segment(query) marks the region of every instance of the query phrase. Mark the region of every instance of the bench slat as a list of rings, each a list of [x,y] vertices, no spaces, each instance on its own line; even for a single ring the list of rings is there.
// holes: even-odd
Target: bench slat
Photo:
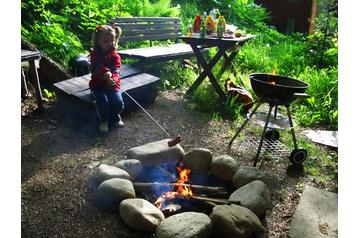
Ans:
[[[181,35],[181,19],[178,17],[118,17],[109,20],[110,24],[114,24],[121,27],[123,34],[118,43],[146,41],[165,40],[175,40],[176,42]],[[158,47],[152,47],[132,49],[122,50],[118,51],[121,56],[130,58],[139,59],[139,63],[143,64],[147,63],[171,60],[195,56],[190,46],[185,44],[175,44],[173,45]]]
[[[121,56],[125,56],[129,57],[138,56],[145,58],[159,57],[165,55],[172,55],[180,53],[193,53],[192,49],[190,45],[181,43],[171,45],[167,46],[158,46],[139,48],[133,49],[121,50],[117,51]]]
[[[122,65],[119,70],[120,72],[120,76],[122,79],[134,75],[141,73],[141,70],[137,68],[132,65]]]
[[[118,53],[123,57],[136,58],[144,61],[145,62],[155,62],[171,60],[185,58],[192,57],[194,54],[190,45],[181,43],[171,45],[167,46],[157,46],[140,48],[123,50],[119,50]],[[201,48],[200,51],[207,51],[208,49]]]
[[[176,34],[163,34],[161,35],[152,35],[134,36],[129,36],[124,38],[120,38],[119,41],[121,43],[133,41],[137,41],[154,40],[162,40],[173,39],[177,39],[178,37],[178,35]]]
[[[155,23],[137,24],[118,23],[117,23],[114,25],[123,28],[121,29],[127,31],[141,29],[141,30],[150,29],[155,29],[153,30],[166,28],[171,29],[179,29],[181,28],[181,24],[179,23]]]
[[[173,33],[177,35],[180,31],[180,29],[178,28],[176,29],[158,29],[152,30],[154,29],[138,30],[139,29],[128,31],[130,30],[123,32],[122,38],[125,37],[134,36],[138,36],[153,35],[153,33],[154,31],[156,35],[169,34],[173,34]]]
[[[129,93],[133,90],[143,87],[145,87],[148,85],[158,83],[160,79],[159,78],[149,74],[143,73],[141,74],[140,74],[128,77],[121,80],[121,88],[123,91],[127,91]],[[77,92],[73,92],[70,94],[80,99],[89,103],[92,103],[92,100],[90,96],[90,88],[89,90],[87,86],[87,89],[81,90],[75,91]],[[70,80],[75,80],[74,78]],[[88,86],[88,82],[87,80],[87,84]]]
[[[86,89],[88,89],[89,85],[88,85],[90,78],[90,74],[89,74],[73,78],[66,80],[64,80],[54,84],[54,86],[58,88],[68,94],[72,94],[78,91],[82,91]]]
[[[179,22],[182,20],[178,17],[120,17],[118,18],[113,18],[108,21],[111,23],[130,23],[147,22]]]
[[[69,94],[72,94],[76,92],[86,90],[89,86],[89,82],[91,78],[91,74],[87,74],[82,76],[73,78],[59,82],[54,84],[54,86]],[[132,66],[128,65],[123,65],[120,69],[120,75],[122,80],[125,78],[141,73],[142,72],[138,69]]]

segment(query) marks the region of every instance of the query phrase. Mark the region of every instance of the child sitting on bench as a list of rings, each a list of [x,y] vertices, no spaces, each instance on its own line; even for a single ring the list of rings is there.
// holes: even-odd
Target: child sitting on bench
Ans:
[[[121,28],[104,25],[97,26],[93,35],[93,49],[91,49],[90,58],[91,65],[90,69],[92,74],[89,86],[95,99],[95,104],[99,121],[99,132],[108,132],[108,127],[118,128],[125,126],[121,118],[120,113],[124,108],[123,98],[120,89],[120,82],[119,69],[121,65],[121,58],[116,51],[116,46],[121,33]]]

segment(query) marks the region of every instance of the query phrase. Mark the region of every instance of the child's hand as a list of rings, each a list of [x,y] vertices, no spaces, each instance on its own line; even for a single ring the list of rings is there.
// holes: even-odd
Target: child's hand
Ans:
[[[110,71],[106,71],[108,72],[104,73],[103,78],[106,80],[111,80],[112,74]]]
[[[110,87],[115,85],[115,81],[111,78],[107,79],[106,78],[107,85],[110,86]]]
[[[110,85],[110,87],[115,85],[115,82],[112,78],[112,73],[110,71],[106,71],[108,72],[104,73],[103,77],[106,82],[109,87]]]

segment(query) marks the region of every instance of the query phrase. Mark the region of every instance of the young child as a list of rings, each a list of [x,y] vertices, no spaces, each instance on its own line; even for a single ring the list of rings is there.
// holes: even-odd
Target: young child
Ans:
[[[95,98],[100,117],[99,132],[108,132],[108,126],[117,128],[125,126],[119,113],[123,110],[124,106],[122,95],[120,89],[120,82],[119,69],[121,65],[121,58],[116,51],[116,46],[122,30],[118,27],[115,27],[104,25],[97,26],[93,35],[93,49],[91,49],[90,58],[91,65],[90,69],[92,74],[89,86]]]

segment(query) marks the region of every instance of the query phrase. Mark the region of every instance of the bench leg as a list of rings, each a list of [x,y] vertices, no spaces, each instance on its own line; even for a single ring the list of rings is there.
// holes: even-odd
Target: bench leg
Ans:
[[[29,94],[28,95],[28,90],[26,80],[24,71],[22,67],[21,68],[21,98],[27,98]]]
[[[40,110],[43,109],[43,102],[40,83],[38,75],[38,73],[35,62],[34,60],[33,60],[29,62],[30,66],[30,73],[33,85],[35,89],[37,101],[38,107]]]

